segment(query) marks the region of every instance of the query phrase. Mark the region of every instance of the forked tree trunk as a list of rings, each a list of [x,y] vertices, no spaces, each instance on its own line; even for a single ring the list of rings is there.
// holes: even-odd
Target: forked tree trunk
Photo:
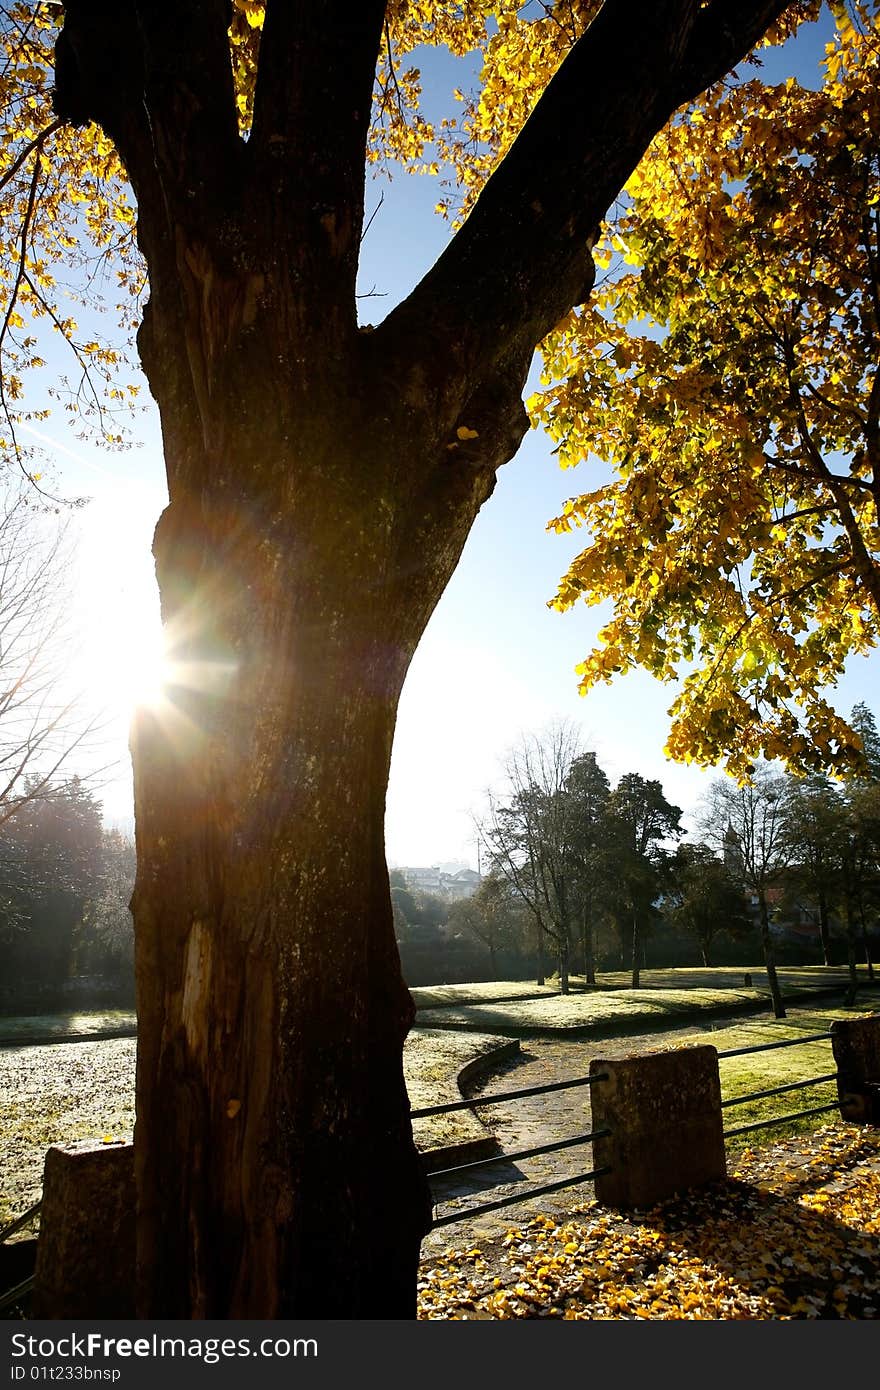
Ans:
[[[780,9],[783,0],[750,0],[740,25],[695,6],[643,7],[623,79],[615,62],[633,27],[626,7],[602,6],[597,24],[577,43],[445,256],[375,332],[357,329],[355,289],[364,218],[364,159],[378,51],[384,46],[386,6],[378,0],[347,6],[344,25],[331,7],[268,4],[260,45],[252,127],[241,139],[224,0],[177,5],[68,0],[56,52],[55,111],[75,127],[97,122],[119,150],[134,191],[152,299],[137,344],[161,416],[170,501],[154,542],[163,618],[180,673],[166,709],[142,717],[133,737],[138,871],[134,902],[139,1028],[135,1160],[138,1194],[139,1313],[152,1318],[407,1317],[414,1313],[416,1257],[429,1217],[427,1190],[412,1143],[400,1053],[413,1010],[400,976],[383,848],[384,801],[397,700],[411,655],[457,562],[476,513],[528,428],[521,398],[534,346],[592,287],[591,233],[668,115],[739,59]]]

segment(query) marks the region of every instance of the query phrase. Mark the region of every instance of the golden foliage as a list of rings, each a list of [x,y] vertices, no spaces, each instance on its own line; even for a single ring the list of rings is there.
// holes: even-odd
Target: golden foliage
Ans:
[[[796,82],[720,84],[660,132],[595,249],[596,265],[606,272],[590,305],[573,311],[543,345],[543,389],[529,402],[533,421],[548,430],[564,468],[597,455],[610,475],[597,488],[570,499],[550,527],[561,533],[582,526],[589,541],[561,581],[552,607],[611,600],[614,612],[579,671],[582,691],[638,664],[662,680],[685,679],[670,711],[669,756],[708,765],[724,758],[731,773],[746,776],[758,757],[780,758],[794,768],[848,769],[859,760],[859,741],[825,698],[851,654],[864,654],[876,645],[880,620],[877,495],[880,484],[880,81],[876,3],[838,8],[837,34],[827,48],[822,87],[817,91]]]
[[[0,11],[0,342],[3,351],[0,384],[0,459],[15,456],[24,467],[27,453],[16,433],[15,424],[46,418],[47,408],[23,405],[23,379],[46,366],[39,342],[42,328],[67,340],[73,351],[74,376],[48,388],[80,426],[97,428],[107,444],[122,442],[116,418],[121,403],[137,395],[137,385],[120,384],[120,368],[127,365],[125,352],[98,333],[96,311],[108,306],[129,332],[136,321],[144,277],[135,239],[135,210],[115,148],[96,126],[76,131],[56,121],[51,104],[55,40],[62,17],[59,3],[19,4]]]

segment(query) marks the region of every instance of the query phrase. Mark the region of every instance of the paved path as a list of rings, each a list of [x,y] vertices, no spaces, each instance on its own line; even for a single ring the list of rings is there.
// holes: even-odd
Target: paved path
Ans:
[[[672,1044],[677,1038],[693,1037],[700,1027],[692,1023],[684,1029],[604,1040],[530,1040],[523,1043],[518,1056],[500,1065],[472,1091],[478,1116],[496,1136],[505,1154],[581,1135],[591,1128],[590,1090],[587,1086],[480,1107],[478,1097],[549,1084],[587,1075],[591,1058],[602,1056],[613,1057]],[[592,1169],[592,1145],[586,1144],[561,1151],[474,1170],[471,1174],[445,1179],[435,1176],[430,1181],[436,1200],[435,1217],[443,1217],[485,1203],[513,1196],[526,1190]],[[573,1204],[593,1197],[593,1183],[587,1182],[538,1199],[436,1230],[427,1239],[424,1249],[440,1248],[451,1243],[483,1239],[526,1220],[539,1211],[552,1214],[569,1212]]]

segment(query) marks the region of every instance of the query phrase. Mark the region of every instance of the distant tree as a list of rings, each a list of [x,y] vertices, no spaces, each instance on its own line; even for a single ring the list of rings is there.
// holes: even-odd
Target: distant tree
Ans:
[[[661,889],[661,870],[667,854],[666,846],[681,835],[681,810],[667,801],[659,781],[645,779],[635,772],[622,776],[607,802],[605,851],[610,853],[616,877],[608,882],[609,904],[622,941],[630,934],[632,955],[632,987],[638,989],[644,938],[649,921],[655,916],[654,904]]]
[[[850,719],[850,725],[860,738],[866,766],[864,775],[873,780],[880,780],[880,736],[874,714],[864,702],[858,702],[853,708]]]
[[[392,906],[398,940],[403,940],[410,927],[418,920],[418,909],[412,892],[404,885],[395,884],[391,889]]]
[[[846,789],[840,883],[840,904],[846,932],[848,965],[850,974],[850,997],[854,998],[857,985],[856,958],[857,934],[861,935],[869,977],[873,978],[873,965],[867,919],[872,906],[876,907],[880,888],[880,782],[853,782]]]
[[[447,921],[451,903],[443,896],[425,891],[419,891],[414,894],[416,913],[414,920],[416,925],[435,928],[439,927]]]
[[[493,979],[498,979],[498,954],[502,949],[520,946],[523,936],[523,905],[509,881],[496,869],[483,878],[474,894],[453,904],[449,912],[448,924],[451,930],[465,930],[477,938],[488,949]]]
[[[599,765],[594,752],[586,752],[573,760],[563,791],[568,815],[571,819],[570,834],[571,855],[574,866],[574,897],[579,920],[585,979],[587,984],[595,984],[595,932],[597,912],[601,901],[602,887],[610,868],[606,844],[608,807],[611,789],[608,778]]]
[[[15,816],[8,819],[0,828],[0,880],[11,866],[18,930],[7,939],[5,964],[7,976],[55,986],[64,982],[71,973],[76,936],[86,903],[99,891],[101,880],[102,828],[100,806],[76,778],[59,788],[42,787],[40,794],[25,795]]]
[[[816,903],[823,963],[831,964],[830,927],[830,912],[839,893],[841,878],[841,864],[845,840],[846,808],[841,795],[827,777],[821,774],[813,774],[802,779],[790,778],[784,804],[783,834],[787,846],[790,869],[797,883]]]
[[[707,841],[721,853],[729,842],[728,835],[731,829],[736,838],[742,873],[743,886],[755,895],[758,901],[761,942],[775,1017],[786,1017],[775,964],[775,955],[770,926],[769,890],[779,881],[791,858],[791,844],[786,832],[787,780],[760,763],[749,782],[739,785],[729,779],[718,779],[713,782],[703,803],[700,829]]]
[[[736,940],[744,937],[753,929],[747,901],[740,885],[733,878],[725,865],[708,845],[686,843],[679,846],[671,863],[669,900],[671,904],[670,917],[675,926],[696,939],[704,966],[710,966],[711,945],[717,936],[725,934]]]
[[[136,849],[133,841],[116,830],[103,831],[100,849],[100,879],[95,892],[84,905],[80,936],[77,946],[77,961],[80,968],[94,965],[100,972],[109,971],[118,978],[133,980],[133,921],[129,905],[134,888],[136,872]]]
[[[57,796],[64,768],[95,729],[95,720],[85,715],[64,671],[72,650],[68,594],[71,556],[64,529],[55,518],[41,512],[31,491],[8,491],[0,501],[0,827],[24,806],[51,790]]]
[[[575,848],[577,833],[576,818],[571,815],[565,789],[575,761],[582,753],[573,726],[560,722],[539,735],[524,737],[506,760],[506,785],[501,796],[489,792],[489,809],[478,828],[490,865],[506,879],[525,906],[533,922],[538,955],[538,981],[543,984],[543,938],[550,938],[556,955],[562,993],[568,993],[571,950],[575,920],[577,855]]]

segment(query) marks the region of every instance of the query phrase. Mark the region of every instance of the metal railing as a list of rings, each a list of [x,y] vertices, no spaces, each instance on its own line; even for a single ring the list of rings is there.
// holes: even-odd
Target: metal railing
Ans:
[[[832,1103],[815,1106],[724,1130],[725,1140],[758,1130],[782,1125],[800,1118],[839,1110],[839,1100]],[[834,1072],[722,1100],[721,1109],[740,1106],[752,1101],[818,1085],[836,1082],[838,1073]],[[717,1052],[719,1060],[828,1040],[833,1037],[829,1031],[788,1040]]]
[[[0,1296],[0,1315],[8,1308],[14,1306],[31,1293],[34,1287],[35,1280],[33,1274]]]
[[[435,1218],[432,1229],[437,1228],[528,1201],[532,1199],[581,1184],[611,1171],[610,1166],[604,1166],[488,1202],[476,1205]],[[572,1088],[592,1085],[608,1079],[607,1072],[544,1085],[497,1093],[491,1095],[411,1110],[411,1118],[417,1119],[534,1096],[553,1093]],[[610,1130],[603,1128],[563,1140],[463,1163],[429,1173],[429,1179],[447,1179],[541,1155],[591,1143],[596,1139],[610,1135]]]
[[[30,1294],[36,1281],[32,1273],[17,1284],[0,1295],[0,1314],[4,1313],[6,1309],[15,1305]],[[39,1213],[42,1205],[42,1199],[0,1230],[0,1245],[33,1221]]]
[[[42,1204],[42,1198],[30,1208],[6,1226],[0,1230],[0,1245],[31,1222],[39,1214]]]

